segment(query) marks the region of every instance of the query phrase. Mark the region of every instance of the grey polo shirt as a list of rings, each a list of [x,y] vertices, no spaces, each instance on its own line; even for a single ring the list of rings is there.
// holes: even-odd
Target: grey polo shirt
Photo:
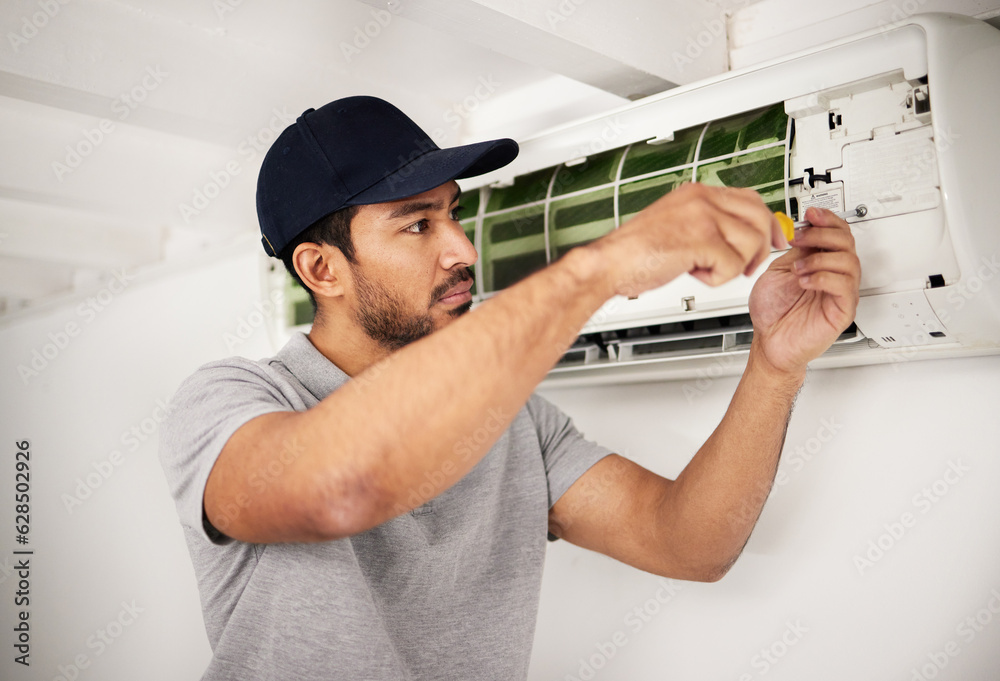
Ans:
[[[276,680],[526,679],[536,617],[546,539],[548,510],[581,474],[611,451],[585,440],[564,414],[540,396],[532,396],[487,455],[460,481],[423,506],[350,538],[318,543],[251,544],[228,539],[204,520],[203,494],[208,475],[226,441],[244,422],[267,412],[309,409],[350,379],[298,333],[274,358],[257,361],[235,358],[209,363],[185,380],[172,400],[170,415],[161,430],[160,457],[178,511],[196,573],[213,658],[203,678],[207,680]],[[256,473],[266,485],[267,469]]]

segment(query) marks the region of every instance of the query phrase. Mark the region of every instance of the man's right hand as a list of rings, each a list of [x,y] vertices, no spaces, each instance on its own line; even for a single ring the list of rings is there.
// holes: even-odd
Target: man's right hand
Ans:
[[[772,247],[782,249],[788,247],[778,223],[757,192],[749,189],[714,187],[688,182],[659,199],[616,230],[587,246],[597,252],[605,265],[614,294],[633,297],[644,291],[664,285],[681,274],[688,273],[708,285],[719,285],[741,274],[751,275],[768,256]]]

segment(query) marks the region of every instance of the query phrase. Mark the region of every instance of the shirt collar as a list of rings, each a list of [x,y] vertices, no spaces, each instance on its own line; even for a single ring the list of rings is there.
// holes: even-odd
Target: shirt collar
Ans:
[[[278,353],[276,357],[301,383],[305,388],[319,400],[323,399],[348,381],[349,377],[313,345],[306,335],[300,332],[295,332],[287,343]]]

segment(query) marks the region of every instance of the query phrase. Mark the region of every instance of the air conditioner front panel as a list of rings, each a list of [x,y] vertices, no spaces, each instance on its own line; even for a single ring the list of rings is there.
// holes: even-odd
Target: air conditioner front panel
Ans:
[[[942,209],[935,209],[859,223],[852,231],[862,266],[861,291],[866,295],[927,288],[929,275],[941,275],[947,283],[956,281],[961,274],[947,233]]]
[[[716,287],[709,286],[686,274],[663,286],[643,293],[633,300],[618,295],[609,300],[592,318],[584,328],[584,332],[613,330],[623,325],[655,324],[679,320],[692,320],[721,315],[747,313],[749,294],[757,277],[739,277]],[[779,257],[781,253],[773,253],[757,272],[763,272],[772,260]]]

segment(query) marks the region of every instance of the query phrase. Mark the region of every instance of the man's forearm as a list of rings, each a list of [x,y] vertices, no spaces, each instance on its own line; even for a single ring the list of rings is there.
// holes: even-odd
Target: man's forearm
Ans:
[[[683,548],[684,559],[692,569],[710,577],[721,577],[738,557],[756,522],[772,486],[794,400],[804,378],[804,373],[790,374],[772,369],[754,346],[751,351],[747,367],[726,413],[719,425],[678,477],[660,507],[660,528],[670,545]]]

